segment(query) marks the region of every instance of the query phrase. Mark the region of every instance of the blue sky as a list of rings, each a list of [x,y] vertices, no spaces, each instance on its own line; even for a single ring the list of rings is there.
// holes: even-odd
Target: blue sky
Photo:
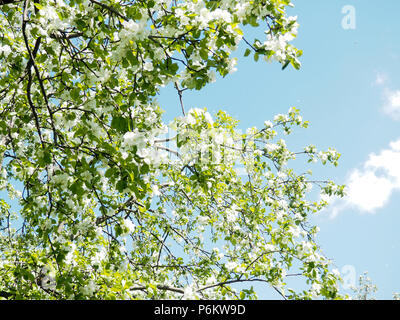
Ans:
[[[398,17],[400,2],[396,0],[372,1],[350,0],[345,1],[335,0],[325,1],[315,0],[299,1],[293,0],[295,7],[288,12],[292,15],[297,15],[300,25],[298,38],[293,43],[304,52],[301,71],[297,71],[289,67],[283,71],[277,63],[254,62],[251,57],[243,58],[244,44],[237,53],[238,61],[237,72],[210,85],[200,92],[184,92],[185,107],[205,107],[212,112],[221,109],[238,119],[243,129],[253,126],[261,127],[265,120],[272,119],[275,114],[286,112],[292,105],[300,108],[303,118],[310,121],[310,128],[295,131],[290,141],[299,149],[309,144],[315,144],[319,150],[334,146],[342,155],[339,167],[312,167],[315,177],[329,178],[340,184],[347,184],[349,195],[345,200],[333,200],[329,208],[312,219],[321,229],[318,239],[326,255],[333,259],[337,268],[342,271],[347,280],[351,279],[352,273],[357,277],[365,271],[379,289],[375,296],[379,299],[390,299],[393,292],[400,292],[400,280],[397,272],[400,268],[400,237],[397,229],[400,224],[399,200],[400,180],[400,46],[399,38],[400,24]],[[176,94],[166,90],[157,98],[162,106],[167,109],[167,118],[179,115],[180,110]],[[355,29],[343,29],[342,20],[345,16],[341,10],[346,5],[354,6],[356,17]],[[246,38],[262,35],[262,29],[256,30],[246,29]],[[272,298],[268,292],[259,294],[261,298]]]

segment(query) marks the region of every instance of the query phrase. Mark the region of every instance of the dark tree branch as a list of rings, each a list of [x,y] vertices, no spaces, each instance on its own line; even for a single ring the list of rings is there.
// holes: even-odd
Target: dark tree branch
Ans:
[[[30,49],[28,39],[26,33],[26,27],[28,19],[27,9],[29,5],[29,0],[25,0],[23,12],[22,32],[25,44],[30,56],[30,60],[28,61],[27,68],[28,78],[27,91],[27,95],[28,103],[31,109],[35,122],[35,123],[41,143],[43,148],[44,148],[44,144],[41,132],[41,129],[38,115],[35,107],[32,100],[31,91],[32,82],[31,65],[33,60],[33,54]],[[35,45],[35,48],[38,47],[37,42],[38,44],[40,37]]]
[[[175,87],[178,93],[182,112],[185,117],[185,114],[186,116],[183,102],[183,98],[182,94],[184,90],[185,89],[180,89],[178,83],[179,82],[175,82]]]
[[[93,3],[100,6],[109,11],[113,13],[119,17],[127,21],[129,20],[129,18],[122,14],[116,9],[113,7],[97,1],[95,0],[89,0]]]
[[[14,4],[20,2],[22,2],[22,0],[0,0],[0,7],[1,5]]]
[[[54,39],[72,39],[77,38],[83,36],[83,34],[82,32],[68,33],[64,31],[59,30],[59,32],[54,32],[50,34],[50,37]]]
[[[35,110],[34,115],[37,127],[39,132],[39,124],[37,115],[35,115],[36,111],[33,105],[31,98],[31,86],[32,82],[31,67],[33,67],[35,71],[36,76],[38,79],[41,92],[46,104],[50,119],[53,132],[54,138],[55,143],[57,143],[57,134],[53,118],[53,114],[50,108],[44,84],[41,78],[40,71],[38,67],[35,62],[35,59],[41,43],[41,37],[37,38],[33,51],[30,50],[28,38],[26,32],[26,27],[29,20],[28,17],[28,12],[29,0],[24,2],[23,17],[23,23],[22,27],[24,42],[30,58],[27,65],[27,69],[29,81],[27,89],[28,93],[28,98],[32,111]]]

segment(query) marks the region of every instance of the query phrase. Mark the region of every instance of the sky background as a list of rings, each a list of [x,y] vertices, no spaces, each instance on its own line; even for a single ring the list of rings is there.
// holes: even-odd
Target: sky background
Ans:
[[[290,138],[290,145],[296,150],[313,143],[319,149],[336,148],[342,155],[338,167],[311,165],[315,178],[327,178],[348,186],[348,196],[341,200],[333,200],[329,208],[314,217],[313,222],[320,227],[318,242],[326,255],[332,259],[346,281],[342,289],[344,293],[351,293],[346,286],[366,271],[378,289],[375,295],[377,299],[392,299],[392,292],[400,292],[400,258],[398,254],[400,243],[399,229],[400,225],[400,130],[400,44],[399,40],[400,24],[398,17],[400,10],[400,0],[373,1],[351,0],[344,1],[336,0],[323,1],[319,0],[293,1],[295,7],[289,10],[289,15],[297,15],[300,26],[298,38],[292,43],[305,52],[301,58],[302,68],[298,72],[290,67],[282,71],[279,63],[254,62],[251,56],[244,58],[244,42],[235,55],[238,59],[237,72],[217,81],[200,91],[184,91],[185,108],[206,107],[211,113],[221,109],[240,120],[240,126],[243,130],[253,126],[262,127],[265,120],[273,119],[274,115],[287,112],[290,107],[295,106],[299,108],[304,119],[310,121],[309,129],[296,129]],[[167,88],[158,97],[161,106],[167,110],[166,120],[179,115],[180,108],[176,92]],[[341,11],[348,4],[355,9],[355,29],[344,29],[342,23],[347,14]],[[245,38],[263,37],[262,27],[257,30],[246,29]],[[278,298],[273,292],[265,291],[258,293],[262,299]]]

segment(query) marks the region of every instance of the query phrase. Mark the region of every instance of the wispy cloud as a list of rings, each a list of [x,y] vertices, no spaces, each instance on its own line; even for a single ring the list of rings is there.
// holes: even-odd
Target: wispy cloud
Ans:
[[[387,74],[380,72],[379,71],[376,75],[376,76],[375,80],[373,84],[376,85],[382,85],[386,83],[388,79],[388,78]]]
[[[383,91],[383,100],[382,111],[388,115],[393,119],[397,121],[400,120],[400,89],[394,89],[390,88],[390,80],[389,76],[385,73],[381,72],[377,72],[374,80],[372,83],[373,86],[380,86]]]
[[[385,102],[383,106],[383,111],[390,116],[395,120],[400,120],[400,90],[393,91],[388,89],[386,89],[384,94],[385,96]]]
[[[331,202],[330,210],[332,219],[340,212],[346,209],[355,209],[360,212],[365,213],[376,213],[388,203],[393,192],[400,191],[400,138],[398,140],[390,143],[389,148],[381,150],[379,154],[371,153],[367,160],[360,168],[356,168],[351,171],[346,182],[347,190],[347,196],[341,200],[336,199]]]

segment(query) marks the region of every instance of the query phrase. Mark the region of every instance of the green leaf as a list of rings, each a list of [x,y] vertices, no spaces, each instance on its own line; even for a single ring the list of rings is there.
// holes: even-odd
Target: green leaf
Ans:
[[[127,185],[127,181],[124,177],[123,179],[119,180],[116,185],[117,190],[122,193],[125,188],[126,190]]]
[[[282,67],[282,70],[286,69],[288,65],[289,65],[291,61],[289,60],[288,59]]]
[[[131,65],[138,65],[139,63],[139,62],[136,57],[133,53],[132,50],[127,50],[126,54],[126,58],[127,58]]]
[[[70,93],[71,97],[73,100],[77,100],[80,96],[80,90],[79,88],[75,88],[73,89],[72,89]]]
[[[291,59],[291,63],[293,67],[297,70],[299,70],[301,66],[301,65],[297,60],[293,59],[292,61]]]
[[[50,164],[52,161],[51,153],[47,150],[45,151],[44,152],[43,156],[42,160],[43,158],[43,163],[46,165]]]
[[[116,116],[112,119],[111,126],[111,127],[119,132],[124,133],[128,131],[129,129],[129,123],[130,119],[125,118],[121,116]]]
[[[69,190],[70,189],[72,193],[76,194],[78,196],[82,196],[84,194],[84,190],[80,181],[76,181],[70,186]]]
[[[34,5],[37,9],[42,10],[44,8],[40,3],[34,2]]]
[[[202,49],[201,51],[200,49],[200,56],[203,60],[207,60],[208,58],[208,51],[206,49]]]

